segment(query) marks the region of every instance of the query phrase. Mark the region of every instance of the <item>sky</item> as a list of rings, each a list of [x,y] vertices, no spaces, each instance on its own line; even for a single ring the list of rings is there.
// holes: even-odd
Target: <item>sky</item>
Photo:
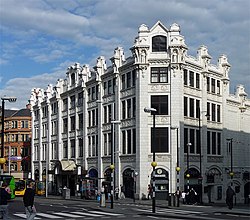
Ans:
[[[140,25],[145,24],[150,28],[159,20],[168,28],[174,23],[179,24],[186,43],[188,47],[188,55],[196,57],[197,49],[202,45],[206,45],[212,58],[211,63],[216,65],[220,55],[226,54],[231,65],[230,76],[230,92],[234,94],[237,84],[243,84],[250,95],[250,0],[244,0],[187,0],[54,0],[0,0],[0,97],[9,96],[16,96],[18,100],[14,103],[5,102],[5,107],[9,109],[18,109],[25,108],[30,96],[32,88],[39,88],[46,89],[48,84],[55,85],[57,79],[65,79],[67,68],[78,61],[81,65],[88,64],[92,67],[96,64],[96,59],[100,56],[105,56],[109,67],[109,58],[113,56],[114,49],[119,46],[123,47],[127,58],[132,55],[128,48],[132,47]]]

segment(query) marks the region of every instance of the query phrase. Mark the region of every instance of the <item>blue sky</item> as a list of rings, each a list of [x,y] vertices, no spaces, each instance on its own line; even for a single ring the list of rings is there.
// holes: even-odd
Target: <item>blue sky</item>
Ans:
[[[128,48],[132,46],[140,25],[145,23],[150,28],[159,20],[168,28],[175,22],[180,25],[182,34],[189,49],[187,54],[195,56],[200,45],[206,45],[211,56],[213,64],[217,64],[218,57],[222,54],[226,54],[231,65],[230,77],[231,81],[230,89],[233,94],[238,83],[245,85],[246,91],[250,95],[250,1],[244,0],[213,0],[207,1],[195,0],[65,0],[0,0],[0,97],[6,96],[17,96],[17,103],[6,103],[6,108],[24,108],[30,97],[31,88],[46,88],[48,84],[55,84],[58,78],[66,78],[66,71],[67,67],[77,62],[94,66],[97,58],[101,55],[105,56],[108,62],[114,50],[118,45],[124,48],[126,57],[132,56]]]

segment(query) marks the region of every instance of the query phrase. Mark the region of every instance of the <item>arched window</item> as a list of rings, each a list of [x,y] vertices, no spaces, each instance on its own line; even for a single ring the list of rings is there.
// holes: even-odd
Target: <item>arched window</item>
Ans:
[[[152,39],[152,52],[166,52],[167,50],[167,38],[165,36],[157,35],[159,36],[154,36]]]

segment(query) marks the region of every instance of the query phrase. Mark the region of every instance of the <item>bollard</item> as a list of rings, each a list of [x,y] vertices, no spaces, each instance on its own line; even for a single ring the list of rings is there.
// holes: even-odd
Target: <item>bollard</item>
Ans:
[[[103,193],[101,193],[100,203],[100,207],[106,207],[105,200],[105,194]]]

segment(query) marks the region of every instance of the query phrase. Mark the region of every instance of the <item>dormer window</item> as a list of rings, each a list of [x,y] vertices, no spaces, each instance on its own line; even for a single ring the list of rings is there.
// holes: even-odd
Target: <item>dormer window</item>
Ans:
[[[75,85],[75,73],[72,73],[71,76],[71,84],[72,86]]]
[[[167,38],[165,36],[157,35],[159,36],[154,36],[152,39],[152,52],[166,52],[167,50]]]

